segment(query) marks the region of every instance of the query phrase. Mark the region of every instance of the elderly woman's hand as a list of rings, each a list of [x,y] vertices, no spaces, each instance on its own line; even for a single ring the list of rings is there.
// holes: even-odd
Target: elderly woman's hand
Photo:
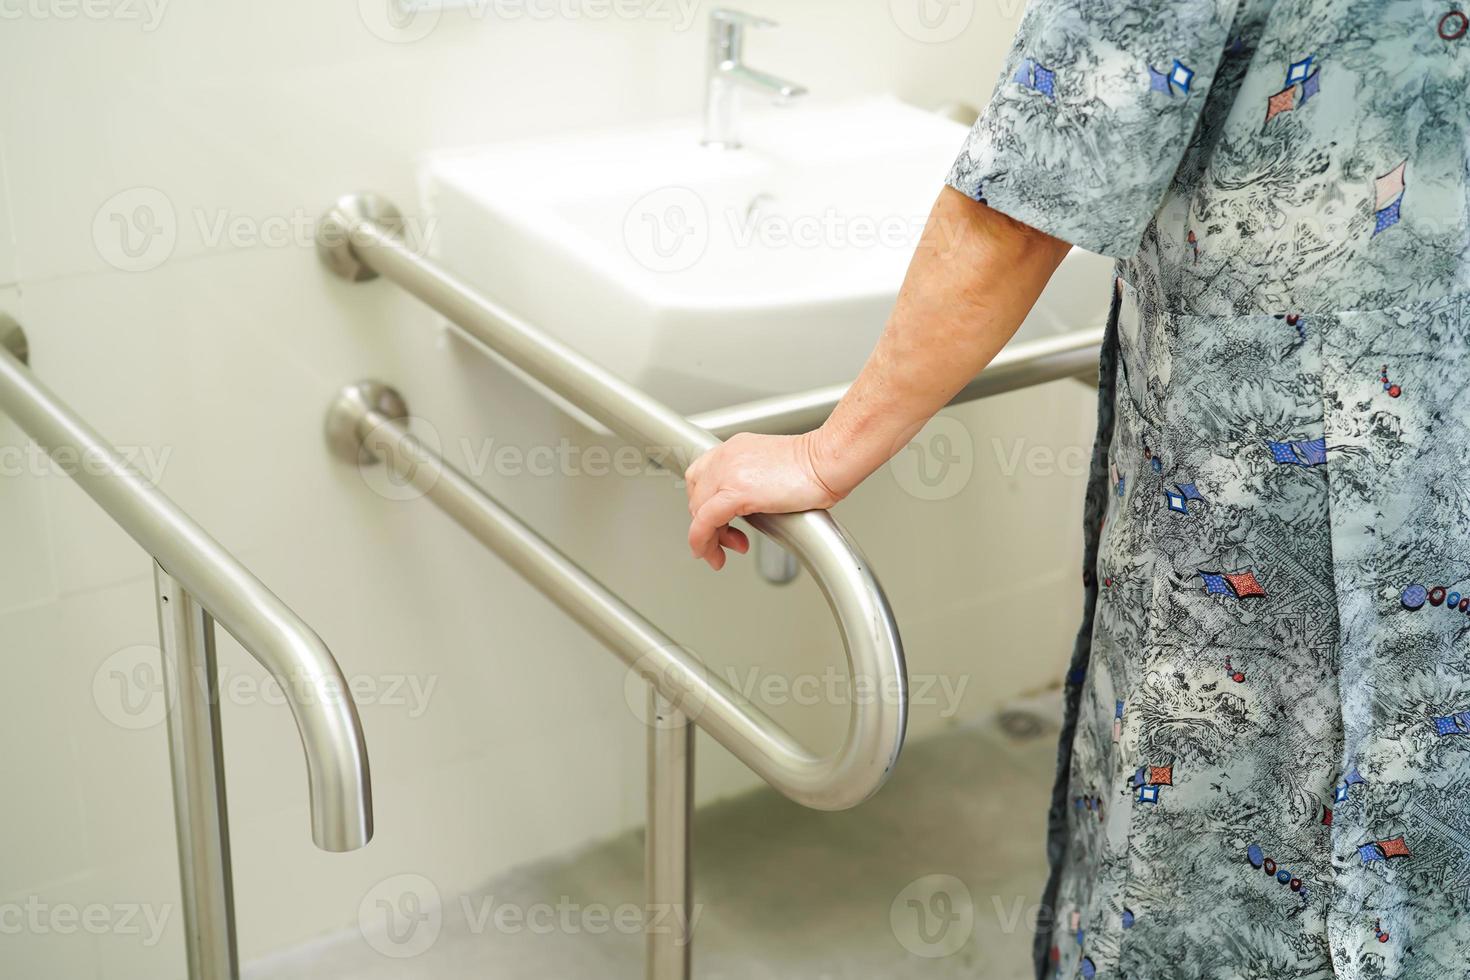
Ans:
[[[796,437],[740,434],[693,462],[686,474],[692,522],[688,540],[693,553],[718,570],[726,563],[725,547],[743,553],[750,547],[745,534],[728,526],[734,517],[760,513],[787,513],[830,507],[843,498],[912,439],[929,419],[980,371],[1018,328],[1070,247],[948,187],[941,191],[884,332],[865,366],[821,428]]]
[[[692,521],[689,532],[689,544],[694,557],[704,559],[717,571],[725,565],[727,548],[743,554],[750,548],[746,534],[728,525],[735,517],[761,513],[787,513],[831,507],[845,495],[830,488],[818,472],[817,432],[794,436],[739,434],[695,460],[686,471],[687,490]]]

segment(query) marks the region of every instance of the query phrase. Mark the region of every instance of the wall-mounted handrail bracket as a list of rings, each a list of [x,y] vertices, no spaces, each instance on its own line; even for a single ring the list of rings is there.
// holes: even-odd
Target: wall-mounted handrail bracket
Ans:
[[[387,384],[372,379],[344,387],[327,413],[324,427],[327,444],[338,459],[351,464],[362,466],[378,464],[381,460],[364,445],[365,432],[360,431],[361,421],[371,414],[395,421],[402,421],[408,419],[408,409],[401,395]]]
[[[402,235],[405,227],[403,214],[387,198],[372,192],[361,192],[340,197],[318,223],[316,238],[317,253],[323,265],[339,277],[352,282],[370,281],[379,274],[361,260],[356,249],[369,243],[358,234],[365,222],[396,235]]]
[[[14,357],[23,364],[29,365],[29,345],[27,336],[20,324],[8,315],[0,313],[0,344]]]

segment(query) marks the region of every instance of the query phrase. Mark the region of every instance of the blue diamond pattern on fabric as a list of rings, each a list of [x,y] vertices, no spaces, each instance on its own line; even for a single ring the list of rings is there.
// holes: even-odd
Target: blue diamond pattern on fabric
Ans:
[[[1313,60],[1313,56],[1309,56],[1301,61],[1293,63],[1290,65],[1286,78],[1286,84],[1293,84],[1304,81],[1308,76],[1311,71],[1311,65]]]
[[[1023,58],[1013,78],[1013,81],[1025,87],[1029,88],[1033,87],[1033,74],[1035,63],[1031,58]]]
[[[1302,93],[1298,105],[1299,107],[1305,105],[1309,99],[1319,93],[1320,89],[1320,69],[1316,69],[1302,82]]]
[[[1177,492],[1165,490],[1168,509],[1172,511],[1184,514],[1188,514],[1186,499],[1183,495]]]
[[[1440,716],[1433,719],[1434,726],[1437,734],[1441,736],[1464,734],[1459,725],[1455,717],[1447,716]]]
[[[1177,490],[1183,495],[1186,500],[1197,501],[1203,502],[1205,499],[1199,491],[1194,483],[1181,483],[1176,485]]]
[[[1403,198],[1401,194],[1393,203],[1376,213],[1374,236],[1397,224],[1401,217],[1401,206]]]
[[[1152,785],[1147,785],[1140,787],[1137,799],[1140,802],[1155,804],[1159,801],[1160,787]]]
[[[1291,443],[1268,441],[1267,445],[1275,462],[1300,466],[1300,462]]]
[[[1170,83],[1178,88],[1181,92],[1188,93],[1195,74],[1196,73],[1176,58],[1169,76]]]
[[[1223,574],[1200,571],[1199,573],[1204,582],[1206,594],[1234,595]]]
[[[1355,766],[1347,775],[1344,780],[1346,785],[1350,786],[1354,785],[1365,784],[1366,781]]]
[[[1150,65],[1148,66],[1149,78],[1149,87],[1151,91],[1161,92],[1172,96],[1173,92],[1170,86],[1168,76],[1164,73],[1159,71]]]
[[[1334,796],[1334,801],[1338,803],[1346,801],[1348,797],[1348,784],[1339,784],[1335,787]]]
[[[1376,843],[1369,843],[1362,846],[1357,850],[1364,864],[1370,863],[1376,861],[1384,861],[1385,857],[1381,850]]]
[[[1055,99],[1055,72],[1045,68],[1039,64],[1035,64],[1033,87],[1044,94],[1050,99]]]

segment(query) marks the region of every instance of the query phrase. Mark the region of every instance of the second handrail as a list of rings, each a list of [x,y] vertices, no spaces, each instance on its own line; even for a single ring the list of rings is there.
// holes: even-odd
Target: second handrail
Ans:
[[[1095,380],[1104,330],[1100,326],[1007,346],[948,403],[955,405],[1070,377],[1083,378],[1090,376]],[[691,417],[690,422],[722,438],[747,431],[775,434],[796,434],[821,426],[848,390],[849,384],[839,384],[790,395],[781,395],[716,409]]]
[[[194,596],[281,684],[304,745],[310,789],[312,836],[319,849],[348,852],[368,844],[373,832],[370,781],[365,741],[355,706],[342,671],[323,641],[278,597],[158,489],[125,462],[101,436],[72,411],[32,374],[24,361],[23,334],[8,317],[0,316],[0,337],[12,340],[0,345],[0,408],[52,455],[62,451],[85,464],[69,468],[69,475],[108,515]]]

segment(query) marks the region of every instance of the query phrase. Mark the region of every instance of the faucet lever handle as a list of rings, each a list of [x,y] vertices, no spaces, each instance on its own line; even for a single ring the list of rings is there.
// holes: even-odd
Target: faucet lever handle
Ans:
[[[778,22],[768,18],[743,11],[729,8],[716,8],[711,13],[711,21],[713,26],[730,25],[737,25],[742,27],[765,28],[773,28],[779,26]]]

